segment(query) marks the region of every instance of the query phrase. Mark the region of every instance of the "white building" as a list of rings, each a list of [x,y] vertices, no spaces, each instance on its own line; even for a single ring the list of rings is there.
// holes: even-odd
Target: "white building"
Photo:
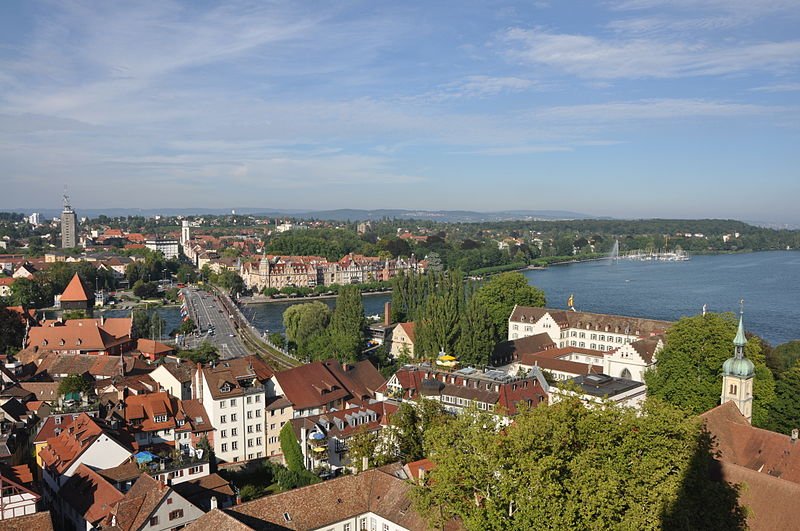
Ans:
[[[664,334],[672,326],[672,322],[631,317],[532,307],[515,306],[509,319],[508,339],[513,340],[546,332],[559,348],[571,346],[594,350],[611,351],[623,345],[634,341]]]
[[[149,239],[145,241],[145,247],[151,250],[161,252],[166,259],[178,258],[180,251],[179,240],[169,239]]]
[[[221,361],[214,365],[195,371],[192,387],[193,395],[202,403],[216,431],[214,435],[214,448],[217,458],[229,462],[236,462],[265,457],[267,453],[265,418],[264,412],[268,396],[275,396],[270,392],[272,372],[264,362],[256,356]]]
[[[548,391],[549,403],[553,404],[568,396],[578,396],[586,405],[601,405],[605,400],[621,405],[638,409],[646,398],[646,387],[644,383],[622,378],[617,378],[602,374],[588,374],[577,376],[566,381],[550,385]]]

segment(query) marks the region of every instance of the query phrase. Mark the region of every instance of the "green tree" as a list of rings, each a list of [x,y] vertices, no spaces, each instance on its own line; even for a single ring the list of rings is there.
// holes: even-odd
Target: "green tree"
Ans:
[[[379,446],[379,436],[374,432],[367,431],[365,426],[361,426],[348,440],[348,453],[350,461],[350,465],[360,472],[372,466],[382,466],[390,461],[390,456],[381,450]],[[367,467],[364,467],[364,458],[367,458]]]
[[[133,334],[135,338],[141,338],[160,339],[165,331],[165,322],[158,312],[154,310],[148,310],[140,308],[132,312],[133,323],[132,324]]]
[[[315,301],[313,302],[293,305],[286,309],[283,315],[284,326],[287,339],[297,347],[297,352],[302,355],[308,355],[307,347],[310,340],[315,336],[324,332],[329,324],[331,317],[330,307],[321,302]]]
[[[331,345],[333,346],[336,357],[341,361],[356,361],[360,356],[364,342],[365,319],[362,299],[360,291],[357,286],[344,286],[340,290],[336,300],[336,305],[331,317],[329,328]]]
[[[70,375],[61,380],[58,387],[58,392],[59,396],[64,396],[73,393],[87,394],[92,388],[91,383],[82,376],[77,374],[75,375]]]
[[[18,278],[11,286],[11,294],[10,298],[14,305],[22,306],[25,308],[39,308],[51,306],[53,303],[53,298],[54,294],[52,286],[47,279],[41,276],[37,276],[32,279],[22,278]]]
[[[215,345],[207,341],[203,341],[197,348],[189,350],[182,350],[177,353],[178,357],[192,361],[194,363],[200,363],[205,364],[219,360],[219,354]]]
[[[767,354],[766,361],[767,365],[777,374],[781,373],[794,366],[800,358],[800,340],[796,340],[781,344],[775,347]]]
[[[197,272],[194,268],[187,264],[181,264],[177,270],[176,277],[178,282],[186,284],[194,282],[197,280]]]
[[[133,286],[133,295],[140,298],[147,299],[154,299],[159,297],[158,285],[154,282],[146,282],[141,280],[137,280]]]
[[[507,272],[493,277],[476,291],[474,296],[486,309],[490,316],[497,335],[497,339],[506,339],[508,332],[508,320],[515,305],[525,306],[542,307],[546,304],[544,292],[537,288],[528,284],[527,278],[523,274],[516,272]]]
[[[698,414],[706,411],[719,404],[722,382],[721,370],[724,362],[734,354],[733,340],[737,330],[737,320],[733,314],[708,314],[682,318],[669,329],[666,336],[666,346],[658,355],[655,367],[644,375],[648,388],[648,395],[660,398],[672,404]],[[775,397],[775,382],[760,350],[760,341],[749,340],[745,348],[745,354],[755,365],[755,374],[753,412],[753,425],[762,426],[767,422],[769,407]]]
[[[289,470],[298,473],[306,471],[303,460],[302,451],[295,435],[291,422],[287,422],[280,430],[279,437],[281,448],[286,465]]]
[[[429,431],[426,442],[436,467],[428,475],[427,484],[416,488],[413,495],[416,507],[435,528],[457,516],[467,529],[492,530],[549,528],[554,529],[745,529],[744,511],[737,504],[738,493],[730,485],[710,479],[710,468],[713,462],[710,437],[703,431],[700,420],[660,401],[648,401],[640,412],[608,403],[604,407],[586,408],[578,399],[568,399],[555,404],[521,411],[511,426],[499,427],[493,415],[473,409]]]
[[[765,427],[771,430],[778,431],[789,435],[792,429],[800,428],[800,362],[796,362],[795,365],[779,374],[775,386],[776,397],[769,409],[769,418]]]
[[[456,351],[462,366],[470,365],[479,367],[483,367],[489,364],[490,358],[497,341],[497,334],[488,311],[481,300],[471,296],[461,318],[460,333]]]
[[[11,311],[4,307],[0,307],[0,353],[12,353],[21,350],[26,327],[22,318],[18,313]]]
[[[440,402],[433,400],[423,399],[413,403],[405,402],[401,403],[397,410],[390,418],[390,423],[395,436],[396,446],[396,452],[403,462],[412,462],[425,457],[425,435],[431,429],[447,421],[450,417],[444,410]]]

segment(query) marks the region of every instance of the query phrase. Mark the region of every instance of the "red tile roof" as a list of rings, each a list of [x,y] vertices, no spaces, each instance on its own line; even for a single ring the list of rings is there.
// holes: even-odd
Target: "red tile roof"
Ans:
[[[96,524],[109,515],[113,505],[123,499],[123,495],[115,487],[99,474],[81,463],[76,469],[74,473],[64,485],[60,491],[60,495],[66,503],[89,523]]]
[[[39,453],[46,467],[53,469],[56,473],[60,474],[67,470],[72,464],[102,433],[102,428],[90,417],[82,412],[70,426],[58,435],[47,440],[47,444]]]
[[[28,515],[2,520],[2,527],[3,531],[53,531],[53,525],[51,516],[49,510]]]
[[[76,272],[75,274],[61,295],[61,302],[85,302],[90,300],[90,295],[89,295],[78,274]],[[93,300],[92,296],[91,300]]]

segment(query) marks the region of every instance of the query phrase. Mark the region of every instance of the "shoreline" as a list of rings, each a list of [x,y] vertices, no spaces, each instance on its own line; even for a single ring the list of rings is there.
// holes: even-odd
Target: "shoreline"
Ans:
[[[254,296],[242,297],[237,301],[240,304],[246,305],[268,303],[275,303],[327,299],[336,298],[338,294],[332,294],[330,295],[322,295],[276,298],[268,297],[261,295],[258,299],[254,299]],[[387,290],[383,291],[370,291],[361,293],[362,296],[373,296],[378,295],[391,294],[393,290]]]

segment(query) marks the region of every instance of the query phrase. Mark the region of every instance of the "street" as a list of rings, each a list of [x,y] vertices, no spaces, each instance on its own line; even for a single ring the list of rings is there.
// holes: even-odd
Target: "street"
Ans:
[[[195,288],[184,288],[182,292],[185,298],[190,317],[194,320],[198,331],[198,337],[190,336],[186,337],[186,348],[195,348],[204,341],[214,344],[217,348],[221,359],[227,359],[247,356],[249,353],[243,345],[234,326],[234,322],[215,295]],[[215,333],[211,336],[208,331],[212,325]]]

